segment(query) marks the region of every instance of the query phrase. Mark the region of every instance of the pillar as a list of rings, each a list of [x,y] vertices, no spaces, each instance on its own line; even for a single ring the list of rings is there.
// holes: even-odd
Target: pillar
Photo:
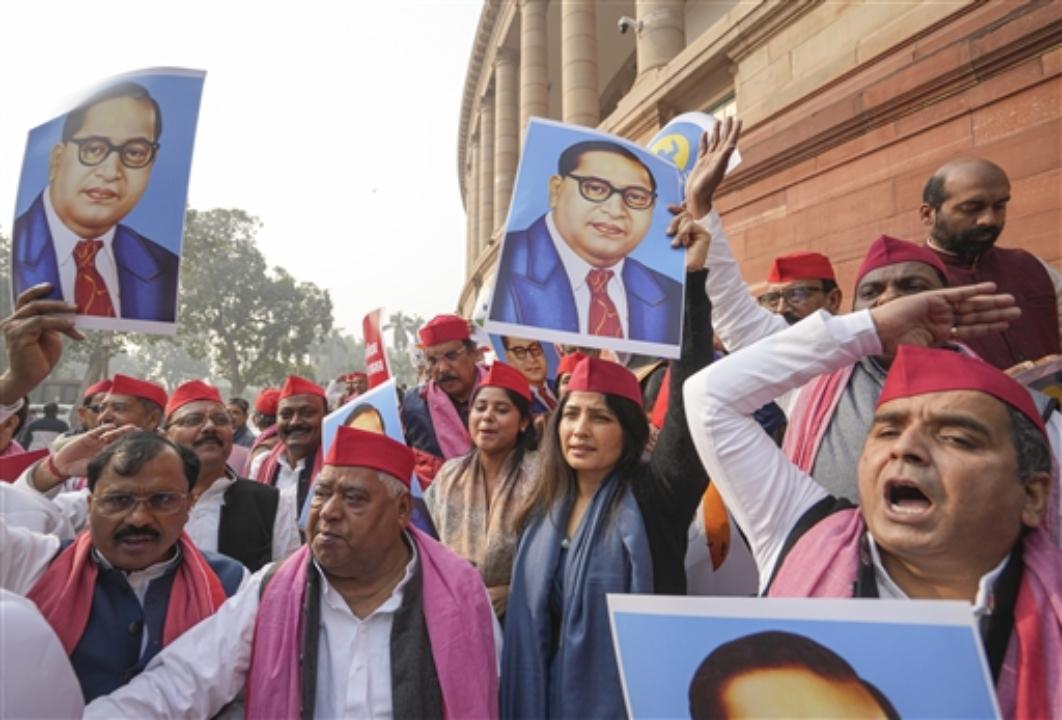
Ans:
[[[594,3],[586,0],[563,0],[561,11],[562,113],[563,121],[595,128],[600,120],[600,101],[597,86],[597,57],[596,24]]]
[[[486,93],[480,100],[479,135],[479,228],[477,254],[486,247],[494,228],[493,219],[494,143],[494,102],[492,93]]]
[[[494,67],[495,101],[493,225],[497,228],[505,223],[519,157],[519,107],[517,58],[515,52],[506,48],[499,48]]]
[[[521,139],[526,131],[528,122],[531,117],[549,118],[548,39],[546,13],[548,0],[520,0],[519,6],[520,10],[520,99],[519,132]]]
[[[663,66],[685,48],[685,17],[684,0],[636,0],[636,17],[642,24],[642,28],[636,34],[637,71],[639,76]]]

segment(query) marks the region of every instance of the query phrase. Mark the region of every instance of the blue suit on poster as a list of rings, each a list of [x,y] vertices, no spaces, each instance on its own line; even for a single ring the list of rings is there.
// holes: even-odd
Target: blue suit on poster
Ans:
[[[170,322],[175,320],[179,260],[178,256],[126,226],[118,223],[115,228],[112,247],[116,263],[120,298],[120,317],[128,319]],[[63,299],[56,254],[43,203],[43,193],[36,198],[27,211],[16,220],[13,237],[12,272],[15,297],[32,286],[44,282],[52,283],[52,290],[46,297],[52,299]]]
[[[525,230],[507,233],[497,274],[494,302],[490,318],[495,321],[579,333],[579,319],[572,287],[543,215]],[[626,257],[621,275],[627,296],[628,324],[628,340],[673,344],[679,343],[683,296],[681,283],[651,269],[631,257]]]

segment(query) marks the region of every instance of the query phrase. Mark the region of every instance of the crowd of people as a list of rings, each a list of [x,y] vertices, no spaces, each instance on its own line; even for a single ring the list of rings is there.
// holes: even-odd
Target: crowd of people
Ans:
[[[927,179],[920,212],[928,235],[913,242],[884,235],[868,243],[848,303],[829,257],[805,250],[774,259],[763,293],[753,296],[734,258],[712,199],[740,135],[740,122],[727,120],[705,136],[668,234],[686,256],[680,357],[673,362],[564,347],[552,384],[541,379],[539,341],[505,339],[506,358],[487,364],[467,318],[441,313],[419,330],[423,382],[399,393],[404,444],[368,425],[344,424],[323,443],[323,420],[329,411],[370,389],[364,372],[349,372],[327,385],[293,374],[249,403],[197,378],[168,390],[154,381],[119,374],[87,388],[77,409],[77,431],[39,422],[26,428],[49,452],[0,489],[0,621],[4,628],[4,717],[440,717],[463,718],[622,717],[627,713],[606,603],[607,593],[685,595],[692,584],[688,553],[698,543],[718,569],[733,546],[744,545],[756,569],[748,595],[962,600],[970,604],[1005,717],[1062,717],[1062,552],[1059,548],[1059,402],[1012,379],[1014,369],[1062,353],[1062,275],[1024,250],[998,247],[1011,187],[1003,169],[982,158],[956,158]],[[25,290],[2,327],[9,367],[0,378],[0,454],[14,457],[27,397],[60,359],[64,336],[76,342],[75,306],[49,298],[47,283]],[[690,690],[693,717],[729,715],[725,683],[709,702],[702,681]]]

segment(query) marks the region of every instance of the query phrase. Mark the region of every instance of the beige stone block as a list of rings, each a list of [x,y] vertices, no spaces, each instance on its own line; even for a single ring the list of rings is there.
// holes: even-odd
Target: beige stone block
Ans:
[[[852,8],[853,3],[841,1],[830,1],[819,4],[815,9],[808,12],[779,32],[767,42],[769,60],[777,60],[819,33],[825,28],[836,20],[838,16]]]
[[[790,56],[785,56],[771,63],[758,73],[747,76],[740,70],[735,80],[735,94],[739,109],[742,113],[762,102],[790,83],[793,79]]]
[[[968,3],[961,0],[954,2],[943,1],[933,2],[921,2],[902,5],[904,11],[899,15],[876,26],[871,27],[858,39],[856,59],[857,63],[863,63],[907,40],[930,26],[962,9]]]

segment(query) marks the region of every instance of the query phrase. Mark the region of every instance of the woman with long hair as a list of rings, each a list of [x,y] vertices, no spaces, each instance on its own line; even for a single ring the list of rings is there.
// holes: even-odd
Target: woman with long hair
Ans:
[[[513,558],[517,540],[516,518],[525,506],[532,491],[535,435],[530,412],[532,395],[528,382],[520,372],[497,360],[475,391],[471,399],[468,428],[473,447],[467,455],[449,460],[442,467],[423,496],[441,542],[474,565],[483,578],[496,613],[501,616],[505,613]]]
[[[650,431],[640,387],[634,375],[621,365],[590,357],[579,362],[546,430],[540,455],[541,476],[514,562],[503,649],[500,714],[510,718],[581,717],[621,717],[626,715],[618,670],[614,659],[606,599],[606,593],[647,593],[686,594],[685,561],[687,530],[708,480],[689,435],[682,398],[683,381],[710,362],[712,345],[702,252],[688,252],[684,324],[681,357],[671,365],[668,412],[649,462],[641,460]]]

